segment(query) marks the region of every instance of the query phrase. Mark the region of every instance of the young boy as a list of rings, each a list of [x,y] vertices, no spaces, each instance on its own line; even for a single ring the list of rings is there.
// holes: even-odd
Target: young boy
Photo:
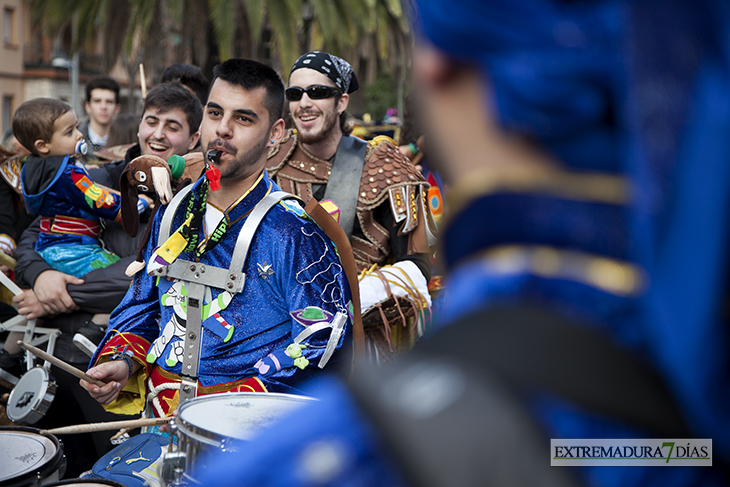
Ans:
[[[12,123],[12,130],[19,142],[31,152],[21,172],[23,195],[29,211],[41,215],[41,233],[34,249],[55,269],[80,278],[94,269],[106,267],[120,258],[103,249],[98,240],[101,230],[100,218],[120,221],[120,197],[94,183],[82,165],[76,161],[75,154],[83,152],[83,137],[77,126],[76,115],[69,105],[55,99],[39,98],[21,104],[16,111]]]

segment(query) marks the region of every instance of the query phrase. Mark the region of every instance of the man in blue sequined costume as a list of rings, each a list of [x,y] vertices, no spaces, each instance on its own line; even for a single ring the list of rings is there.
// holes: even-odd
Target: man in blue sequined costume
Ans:
[[[280,117],[283,101],[283,84],[276,73],[262,64],[235,58],[217,66],[201,127],[201,139],[204,152],[219,151],[206,175],[196,182],[174,214],[170,239],[157,238],[165,212],[162,208],[153,223],[152,237],[144,255],[148,269],[137,274],[128,293],[112,315],[107,335],[93,358],[89,375],[112,382],[101,388],[82,381],[88,392],[111,411],[124,412],[143,405],[139,398],[118,392],[123,389],[136,393],[153,390],[154,415],[170,415],[179,401],[178,391],[168,385],[178,383],[182,368],[185,325],[189,311],[202,313],[202,347],[197,395],[228,391],[297,392],[300,385],[326,364],[334,364],[347,356],[340,349],[351,340],[352,301],[347,280],[334,245],[295,200],[285,200],[275,205],[264,217],[250,241],[250,249],[243,269],[246,279],[242,293],[208,286],[201,306],[191,305],[186,282],[158,276],[155,271],[179,259],[198,262],[204,266],[229,269],[239,233],[258,202],[279,189],[265,173],[266,151],[284,135],[284,124]],[[322,328],[303,339],[307,329]],[[339,321],[343,328],[331,325]],[[214,187],[219,177],[220,189]]]
[[[291,417],[236,458],[242,460],[222,478],[204,479],[204,485],[339,485],[589,485],[594,486],[727,485],[723,467],[730,458],[730,365],[726,316],[721,314],[727,284],[730,165],[730,8],[722,1],[563,2],[551,0],[419,0],[422,40],[413,64],[433,143],[445,164],[438,165],[456,197],[442,228],[443,258],[450,271],[439,331],[414,349],[416,360],[392,372],[399,382],[380,374],[380,381],[399,386],[396,397],[369,400],[360,386],[330,385],[323,404],[298,412],[309,419],[296,436],[291,432],[303,422]],[[608,467],[550,468],[549,438],[713,438],[713,467]],[[522,354],[523,349],[573,354],[588,350],[553,343],[519,313],[540,325],[571,324],[572,336],[592,336],[574,343],[602,343],[613,357],[634,357],[637,372],[651,376],[652,394],[667,399],[644,415],[612,415],[603,405],[628,403],[628,413],[642,410],[642,387],[631,389],[634,375],[612,381],[629,360],[596,364],[589,352],[564,377],[551,373],[557,360]],[[500,403],[530,419],[538,455],[530,456],[530,436],[499,407],[483,408],[462,422],[453,413],[470,392],[493,393],[507,387]],[[616,390],[615,400],[580,404],[562,394],[570,389],[598,392],[603,388]],[[507,324],[524,332],[511,342],[478,343],[488,330]],[[510,356],[519,354],[525,370],[518,388],[505,369]],[[448,346],[450,369],[429,360]],[[607,372],[571,380],[597,365]],[[654,420],[673,408],[678,414],[663,424]],[[471,338],[452,333],[473,324]],[[471,353],[481,345],[485,354],[480,359]],[[225,460],[207,466],[218,473]],[[428,437],[418,435],[440,421]],[[374,397],[378,384],[366,381]],[[476,315],[492,320],[465,322]],[[475,373],[492,370],[474,382]]]

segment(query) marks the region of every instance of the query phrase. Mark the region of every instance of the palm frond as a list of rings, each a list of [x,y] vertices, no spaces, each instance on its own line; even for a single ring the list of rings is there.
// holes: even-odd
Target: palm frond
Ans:
[[[260,0],[241,0],[244,6],[244,7],[248,21],[249,35],[253,45],[256,46],[259,44],[265,24],[267,9],[267,2]]]
[[[235,6],[235,0],[208,0],[210,22],[212,23],[214,35],[218,46],[221,61],[227,60],[232,56],[234,37],[236,28],[235,15],[233,14]]]
[[[400,0],[381,0],[382,3],[384,3],[390,15],[396,19],[399,19],[404,16],[403,8]]]
[[[336,12],[332,7],[332,0],[309,0],[317,24],[326,42],[330,42],[334,43],[342,29],[338,18],[337,20]]]
[[[272,0],[268,10],[268,18],[274,35],[273,42],[274,46],[278,52],[278,56],[283,69],[285,69],[293,64],[299,54],[299,49],[296,36],[301,22],[301,14],[302,4],[301,0]]]
[[[72,46],[72,51],[77,51],[81,45],[82,45],[94,35],[102,9],[106,7],[105,2],[84,1],[79,6],[79,8],[76,12],[77,18],[75,23],[76,25],[75,42]]]

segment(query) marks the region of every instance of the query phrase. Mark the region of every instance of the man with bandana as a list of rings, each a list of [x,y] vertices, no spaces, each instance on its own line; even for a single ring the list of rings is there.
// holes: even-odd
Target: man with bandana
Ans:
[[[414,55],[414,76],[429,125],[429,142],[450,158],[438,165],[454,196],[442,235],[443,256],[449,275],[439,330],[419,343],[395,368],[373,373],[342,386],[318,387],[323,401],[269,430],[231,462],[237,466],[203,485],[392,486],[569,486],[726,485],[730,448],[730,364],[727,306],[730,188],[730,36],[730,10],[725,2],[712,0],[569,2],[557,0],[419,0],[420,41]],[[651,439],[668,442],[657,462],[672,468],[639,464],[648,459],[632,457],[632,466],[587,465],[551,468],[550,439]],[[676,439],[712,439],[711,466],[691,467],[669,450]],[[210,471],[220,472],[221,463],[207,462]]]
[[[149,241],[143,255],[147,268],[135,275],[131,288],[110,318],[109,328],[91,363],[90,376],[109,382],[104,388],[82,381],[81,385],[112,412],[140,412],[146,395],[155,416],[171,415],[184,395],[199,395],[233,391],[297,393],[301,384],[325,366],[347,358],[341,347],[352,340],[351,326],[353,310],[349,286],[335,247],[321,229],[306,215],[297,200],[271,200],[280,190],[264,170],[267,151],[285,135],[284,122],[281,118],[285,87],[273,69],[253,61],[233,58],[216,67],[200,130],[202,149],[211,163],[204,176],[157,212]],[[200,326],[200,358],[187,364],[183,349],[194,334],[193,322]],[[187,372],[197,367],[197,375]]]
[[[313,197],[327,207],[350,238],[358,268],[363,273],[360,283],[360,295],[368,347],[374,362],[388,361],[393,353],[408,350],[422,328],[431,303],[427,285],[430,278],[429,245],[434,243],[435,225],[426,203],[428,185],[413,165],[401,154],[390,140],[377,139],[369,144],[349,134],[346,111],[350,94],[358,89],[358,81],[349,63],[339,57],[323,52],[311,52],[301,56],[292,67],[286,92],[290,114],[296,130],[290,130],[270,152],[267,167],[270,175],[284,190],[297,195],[307,202]],[[416,315],[417,330],[405,319]]]

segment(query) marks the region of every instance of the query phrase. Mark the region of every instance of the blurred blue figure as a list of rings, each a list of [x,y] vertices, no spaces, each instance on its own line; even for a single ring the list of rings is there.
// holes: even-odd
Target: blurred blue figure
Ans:
[[[418,0],[421,41],[414,54],[414,74],[427,123],[431,159],[451,188],[442,233],[442,256],[449,271],[439,329],[394,368],[382,372],[360,369],[361,375],[347,385],[318,384],[324,399],[258,438],[234,463],[217,464],[215,478],[203,479],[206,485],[587,485],[591,486],[726,485],[730,450],[730,367],[727,317],[722,314],[727,290],[730,204],[730,5],[722,1]],[[611,467],[549,468],[548,438],[713,438],[713,467]],[[328,475],[299,475],[313,459],[331,457],[303,455],[324,440],[343,445]],[[374,471],[385,480],[372,482]]]

